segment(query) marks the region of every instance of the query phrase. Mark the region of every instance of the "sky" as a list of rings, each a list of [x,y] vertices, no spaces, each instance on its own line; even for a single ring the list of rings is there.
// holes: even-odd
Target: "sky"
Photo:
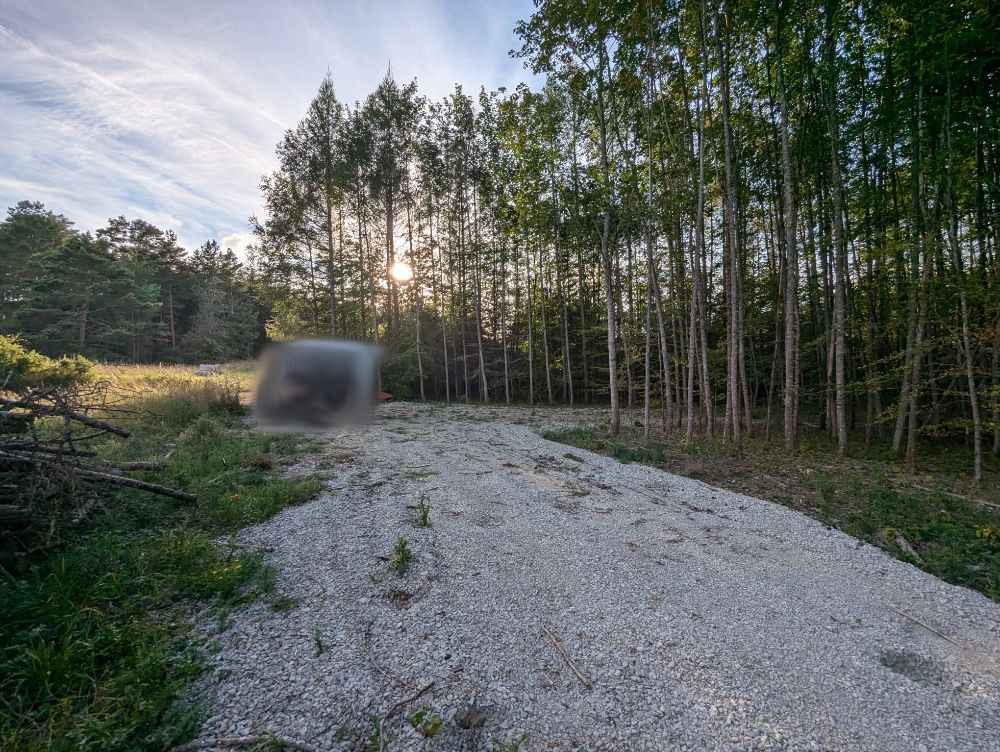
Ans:
[[[0,0],[0,211],[22,200],[42,201],[51,210],[66,215],[81,230],[96,230],[116,215],[142,219],[174,232],[189,250],[212,238],[242,254],[249,237],[248,216],[262,213],[260,177],[276,168],[275,145],[303,116],[323,77],[329,70],[341,101],[360,101],[380,82],[390,64],[397,81],[417,79],[421,93],[436,99],[449,94],[458,82],[469,93],[533,80],[531,74],[507,52],[520,45],[512,30],[517,20],[531,16],[532,0],[200,0]]]

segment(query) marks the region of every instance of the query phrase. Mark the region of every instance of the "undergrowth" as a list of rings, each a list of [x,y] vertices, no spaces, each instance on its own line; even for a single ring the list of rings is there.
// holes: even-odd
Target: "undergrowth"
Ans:
[[[889,458],[859,451],[856,456],[840,459],[818,441],[807,443],[791,458],[780,448],[761,439],[745,440],[740,454],[732,446],[702,439],[695,442],[651,440],[645,443],[641,430],[625,429],[616,437],[602,429],[574,428],[543,433],[545,438],[614,457],[623,462],[642,462],[726,488],[791,506],[870,543],[953,584],[971,587],[1000,602],[1000,515],[992,501],[980,504],[953,492],[920,484],[935,483],[954,486],[960,471],[951,472],[960,460],[950,460],[947,448],[937,446],[928,459],[935,474],[910,478],[899,474]],[[990,477],[997,476],[996,467],[987,467]]]
[[[0,568],[0,748],[6,752],[164,750],[191,737],[198,723],[198,709],[177,702],[178,693],[201,666],[191,635],[191,614],[207,608],[223,616],[233,608],[272,591],[275,576],[259,552],[220,542],[242,527],[266,520],[283,508],[312,498],[321,488],[317,478],[280,479],[272,469],[279,459],[297,451],[298,443],[293,436],[252,433],[240,425],[239,389],[222,381],[197,381],[171,378],[132,393],[112,420],[133,430],[130,440],[111,439],[97,449],[102,457],[117,459],[162,457],[173,447],[163,469],[135,474],[143,479],[197,493],[199,501],[191,505],[126,489],[101,499],[103,508],[81,527],[59,532],[57,544],[23,557],[13,575]]]

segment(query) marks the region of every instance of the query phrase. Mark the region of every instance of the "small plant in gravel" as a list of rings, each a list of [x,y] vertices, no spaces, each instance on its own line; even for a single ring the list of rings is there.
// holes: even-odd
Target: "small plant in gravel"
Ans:
[[[373,714],[369,716],[372,727],[372,731],[367,740],[367,744],[364,748],[364,752],[379,752],[383,748],[382,743],[382,735],[381,731],[383,722],[380,716]]]
[[[417,506],[418,518],[418,524],[420,527],[427,528],[431,527],[430,516],[429,518],[431,508],[428,494],[422,492]]]
[[[278,613],[285,613],[290,611],[298,605],[299,599],[287,596],[281,596],[272,601],[271,606],[270,605],[272,611]]]
[[[318,631],[314,631],[313,640],[315,651],[314,656],[317,657],[321,656],[325,651],[325,647]]]
[[[368,576],[369,581],[373,584],[377,586],[384,582],[386,578],[386,574],[380,574],[370,573]]]
[[[394,548],[391,561],[392,566],[400,576],[405,574],[413,557],[413,553],[408,541],[405,537],[399,537]]]
[[[520,739],[504,742],[498,739],[494,739],[490,748],[490,752],[520,752],[521,748],[521,742],[525,740],[525,736]]]
[[[252,749],[262,752],[268,751],[273,752],[285,752],[287,746],[285,742],[277,733],[270,729],[263,729],[260,734],[260,739]]]
[[[407,719],[411,726],[427,739],[431,739],[437,736],[440,732],[443,722],[442,718],[439,714],[428,711],[427,708],[421,707]]]

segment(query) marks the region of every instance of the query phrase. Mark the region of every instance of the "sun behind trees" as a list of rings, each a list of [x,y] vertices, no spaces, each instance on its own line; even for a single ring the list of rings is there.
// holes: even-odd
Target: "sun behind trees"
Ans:
[[[441,399],[612,402],[611,429],[619,427],[618,398],[631,407],[658,405],[664,429],[721,434],[738,443],[744,435],[784,429],[786,447],[795,448],[797,425],[816,425],[846,450],[849,441],[890,441],[913,467],[918,436],[968,437],[980,478],[984,433],[1000,448],[998,351],[997,208],[996,71],[985,65],[994,44],[985,10],[970,3],[891,7],[867,2],[812,5],[782,1],[771,8],[698,2],[636,4],[547,2],[517,28],[524,45],[517,54],[546,77],[543,89],[453,94],[438,103],[419,96],[416,82],[400,86],[389,73],[368,99],[351,107],[338,101],[328,75],[303,121],[278,145],[280,169],[263,181],[268,217],[258,222],[252,262],[259,289],[273,312],[268,330],[278,337],[327,334],[379,342],[388,348],[386,387],[400,394]],[[414,273],[405,285],[388,272],[403,261]]]
[[[434,102],[388,75],[363,102],[340,103],[328,74],[302,121],[278,145],[279,170],[263,179],[265,215],[251,220],[256,234],[246,267],[211,241],[188,255],[171,232],[119,216],[94,235],[75,233],[69,220],[29,201],[14,207],[0,227],[0,333],[18,333],[40,351],[136,361],[219,360],[253,355],[263,320],[271,337],[334,336],[384,345],[383,386],[400,397],[526,402],[611,403],[611,430],[620,428],[620,405],[643,408],[642,425],[741,443],[747,435],[782,435],[790,452],[806,430],[827,434],[843,454],[851,444],[883,443],[915,468],[918,438],[944,439],[971,447],[974,477],[981,480],[984,451],[1000,452],[1000,340],[997,235],[1000,212],[996,48],[987,11],[971,2],[892,7],[872,2],[711,4],[696,0],[667,4],[545,2],[516,29],[524,44],[516,54],[545,78],[540,90],[462,91]]]

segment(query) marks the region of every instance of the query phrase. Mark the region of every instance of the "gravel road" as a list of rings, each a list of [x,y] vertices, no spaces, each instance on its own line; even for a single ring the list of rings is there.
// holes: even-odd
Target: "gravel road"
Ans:
[[[243,533],[242,544],[267,547],[269,560],[279,567],[277,591],[296,600],[282,612],[261,601],[236,614],[227,630],[210,635],[209,671],[196,690],[211,713],[198,738],[230,737],[266,729],[331,750],[874,750],[1000,750],[1000,606],[972,591],[951,585],[790,509],[639,465],[627,464],[541,439],[536,429],[593,419],[587,411],[384,405],[370,426],[322,436],[323,451],[305,461],[330,474],[327,494]],[[396,575],[388,558],[402,536],[415,556],[407,574]],[[431,528],[418,527],[416,506],[422,494],[429,500]],[[372,717],[382,718],[381,739]]]

